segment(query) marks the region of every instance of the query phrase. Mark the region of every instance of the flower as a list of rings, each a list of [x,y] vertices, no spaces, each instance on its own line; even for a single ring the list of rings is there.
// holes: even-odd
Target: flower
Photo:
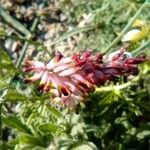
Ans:
[[[128,55],[122,47],[121,49],[111,54],[107,55],[102,54],[96,55],[92,55],[91,52],[87,51],[80,54],[75,54],[70,57],[65,57],[60,53],[55,56],[49,63],[45,64],[43,62],[27,60],[24,65],[24,71],[34,74],[34,75],[25,79],[25,83],[30,83],[37,80],[40,80],[38,90],[42,92],[49,92],[53,93],[55,101],[60,102],[66,106],[73,107],[81,101],[84,100],[88,93],[94,91],[96,86],[100,86],[109,80],[113,80],[120,75],[124,75],[128,76],[128,75],[133,74],[138,70],[136,65],[146,60],[142,57],[134,58]]]
[[[145,38],[148,37],[149,33],[149,25],[143,20],[134,20],[136,21],[132,24],[132,28],[134,28],[130,30],[123,36],[122,41],[123,42],[134,42],[132,43],[140,41]]]

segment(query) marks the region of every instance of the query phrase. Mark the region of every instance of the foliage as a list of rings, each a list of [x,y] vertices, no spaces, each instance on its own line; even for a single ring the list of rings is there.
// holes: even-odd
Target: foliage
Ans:
[[[150,65],[149,61],[139,65],[139,75],[130,78],[121,77],[114,83],[107,83],[101,87],[97,87],[96,91],[89,94],[87,101],[78,105],[75,110],[71,110],[57,106],[53,106],[50,102],[49,94],[42,94],[36,90],[37,85],[27,85],[23,83],[24,74],[20,68],[16,68],[14,64],[18,59],[3,47],[0,46],[0,121],[1,145],[2,149],[29,150],[86,150],[108,149],[112,150],[135,149],[149,149],[150,129]],[[76,27],[80,27],[82,20],[83,22],[83,28],[89,27],[93,28],[83,33],[83,30],[78,30],[77,35],[70,33],[68,28],[67,36],[65,36],[65,29],[63,32],[64,35],[58,38],[56,37],[51,46],[58,45],[63,41],[70,38],[74,39],[82,34],[81,39],[76,45],[76,49],[83,50],[89,48],[99,52],[104,52],[114,39],[118,36],[117,34],[121,32],[128,22],[143,4],[146,1],[140,0],[95,0],[91,1],[87,0],[63,0],[57,3],[59,8],[67,17],[66,26]],[[39,34],[43,34],[39,29],[35,31],[35,35],[30,38],[13,27],[15,31],[13,35],[8,33],[9,26],[10,25],[3,21],[0,27],[0,41],[4,42],[7,38],[20,41],[21,43],[28,42],[26,45],[33,45],[43,51],[42,56],[45,56],[45,45],[42,44]],[[149,5],[138,15],[139,19],[143,19],[149,23],[150,16],[148,11]],[[17,14],[13,9],[14,13],[12,16],[26,27],[30,26],[31,22],[35,22],[32,20],[20,19]],[[130,44],[130,49],[133,50],[143,44],[147,40],[146,38],[141,41]],[[19,6],[27,6],[32,4],[28,1],[20,1]],[[110,51],[123,44],[119,41],[109,49]],[[40,24],[45,19],[49,21],[47,16],[38,16]],[[149,44],[141,50],[146,50],[147,55],[149,55]],[[18,56],[25,57],[21,52]],[[6,7],[7,12],[11,12],[10,9]],[[49,5],[49,1],[47,0],[46,5],[47,7]],[[71,54],[75,51],[73,50],[69,52]],[[46,57],[41,58],[47,61]],[[87,20],[84,18],[89,15]],[[36,54],[35,59],[39,58]]]

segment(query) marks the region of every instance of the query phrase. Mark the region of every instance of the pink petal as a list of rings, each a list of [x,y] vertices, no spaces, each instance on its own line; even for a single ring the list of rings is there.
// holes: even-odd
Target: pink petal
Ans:
[[[85,84],[89,87],[93,86],[92,85],[91,83],[87,81],[84,77],[79,74],[75,74],[71,76],[74,78],[74,79],[79,81]]]
[[[78,69],[72,68],[65,70],[59,73],[59,76],[69,76],[75,73],[75,71],[76,73]]]
[[[39,79],[42,77],[43,72],[39,72],[41,73],[38,73],[33,76],[29,78],[27,78],[23,81],[26,83],[30,83]]]
[[[67,96],[70,95],[70,92],[68,88],[64,86],[61,86],[57,89],[59,90],[62,95],[63,93],[63,96]]]
[[[44,92],[48,92],[50,89],[51,82],[50,78],[48,78],[43,90]]]
[[[36,68],[43,68],[44,69],[45,68],[45,64],[43,62],[37,61],[26,61],[25,63],[28,65],[34,66]]]
[[[53,71],[56,73],[71,67],[74,65],[68,64],[61,64],[63,65],[56,66]]]
[[[73,60],[69,57],[65,57],[67,58],[62,58],[57,64],[57,66],[64,64],[73,62]]]
[[[61,86],[65,86],[63,79],[62,81],[61,79],[58,75],[52,74],[50,75],[52,76],[49,76],[52,82],[52,83],[56,89]]]
[[[49,76],[48,77],[48,73],[49,72],[45,71],[42,76],[40,84],[46,84],[47,81]]]
[[[57,64],[55,58],[53,58],[46,66],[47,69],[49,70],[53,69],[56,65]]]

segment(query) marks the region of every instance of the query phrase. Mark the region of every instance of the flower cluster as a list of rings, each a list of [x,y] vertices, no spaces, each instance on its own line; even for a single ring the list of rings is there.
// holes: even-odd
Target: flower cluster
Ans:
[[[25,83],[30,83],[37,80],[40,80],[38,90],[44,92],[49,92],[53,93],[55,101],[60,102],[66,106],[70,107],[74,107],[79,101],[84,100],[88,93],[94,91],[95,87],[103,84],[107,81],[113,80],[120,75],[128,76],[128,75],[133,74],[138,70],[136,65],[142,62],[145,61],[145,57],[132,58],[123,48],[111,54],[107,55],[102,54],[98,55],[93,55],[88,51],[81,54],[75,54],[70,57],[65,57],[60,53],[55,56],[49,63],[45,64],[39,61],[34,61],[26,60],[24,66],[24,71],[31,73],[35,75],[25,79]]]

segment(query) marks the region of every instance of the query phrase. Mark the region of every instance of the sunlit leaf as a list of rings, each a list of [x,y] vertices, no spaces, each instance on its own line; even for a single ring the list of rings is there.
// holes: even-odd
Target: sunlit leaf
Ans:
[[[7,86],[7,84],[1,76],[0,77],[0,88],[3,88]]]
[[[10,58],[6,52],[0,48],[0,67],[2,68],[6,67],[4,68],[11,69],[15,69],[15,68]]]
[[[56,131],[60,129],[60,127],[55,125],[51,123],[47,123],[42,125],[41,125],[37,128],[42,132],[47,133],[47,132],[51,133],[55,133]]]
[[[7,126],[15,129],[21,132],[30,133],[31,133],[30,129],[24,124],[22,122],[18,117],[14,116],[8,116],[6,117],[2,117],[2,119],[3,123]]]
[[[4,28],[0,26],[0,37],[6,36],[6,33]]]
[[[43,142],[37,138],[33,136],[25,134],[23,136],[22,134],[19,138],[20,144],[25,145],[33,145],[40,146],[44,146]]]
[[[8,101],[14,102],[19,101],[23,101],[27,100],[27,97],[24,95],[19,93],[17,90],[13,89],[9,89],[5,98],[7,102]]]
[[[62,113],[58,110],[50,105],[47,105],[48,110],[50,111],[52,115],[53,115],[57,118],[59,118],[63,117]]]
[[[78,142],[74,144],[69,147],[70,150],[98,150],[98,148],[92,143],[90,142],[86,142],[82,141],[84,142],[80,141],[82,142]]]
[[[18,137],[14,139],[13,139],[8,142],[8,145],[15,146],[17,144],[19,144],[19,138]]]
[[[140,140],[145,138],[146,137],[150,137],[150,130],[145,130],[141,131],[141,132],[137,134],[137,138],[140,139]]]
[[[48,149],[38,146],[37,146],[32,149],[33,150],[46,150]]]

